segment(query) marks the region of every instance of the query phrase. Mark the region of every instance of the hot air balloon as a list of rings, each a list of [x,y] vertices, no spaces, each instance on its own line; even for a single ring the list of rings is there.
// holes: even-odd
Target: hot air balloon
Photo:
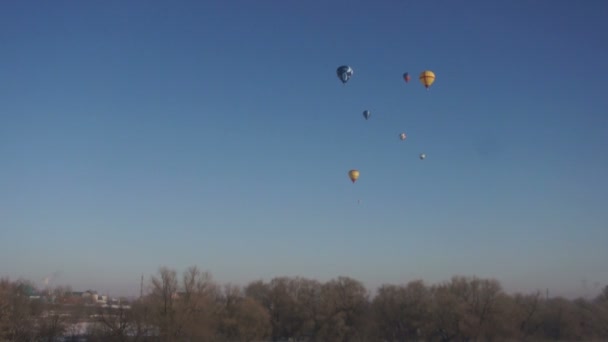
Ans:
[[[410,77],[408,72],[407,72],[403,74],[403,77],[406,83],[408,83],[410,81]]]
[[[366,120],[369,119],[369,118],[371,114],[369,110],[365,110],[363,113],[363,115]]]
[[[399,136],[402,141],[406,139],[406,135],[405,133],[401,133]]]
[[[355,183],[359,177],[359,173],[360,174],[358,170],[353,170],[355,169],[351,170],[350,170],[348,174],[350,179],[351,179],[352,183]]]
[[[435,75],[432,71],[428,70],[426,70],[421,73],[419,77],[420,82],[424,85],[427,89],[428,90],[435,80]]]
[[[424,153],[421,153],[419,156],[420,159],[423,160],[427,157],[426,156]]]
[[[351,67],[346,65],[341,65],[343,66],[338,67],[336,72],[338,77],[342,82],[344,84],[351,78],[354,72],[352,68]]]

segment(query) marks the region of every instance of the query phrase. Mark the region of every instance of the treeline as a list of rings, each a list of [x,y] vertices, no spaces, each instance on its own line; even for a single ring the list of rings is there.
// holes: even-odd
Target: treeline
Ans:
[[[360,281],[347,277],[339,277],[324,283],[300,277],[278,277],[268,282],[255,281],[244,287],[217,284],[208,273],[192,267],[180,275],[174,270],[163,267],[150,279],[146,294],[126,308],[121,306],[117,308],[48,304],[29,299],[23,292],[22,282],[0,281],[0,341],[57,341],[61,336],[76,337],[82,333],[70,332],[76,322],[92,322],[85,333],[87,341],[513,341],[608,341],[608,286],[593,300],[556,298],[546,298],[540,293],[506,294],[497,280],[457,276],[444,283],[429,285],[419,280],[403,285],[382,285],[373,298]]]

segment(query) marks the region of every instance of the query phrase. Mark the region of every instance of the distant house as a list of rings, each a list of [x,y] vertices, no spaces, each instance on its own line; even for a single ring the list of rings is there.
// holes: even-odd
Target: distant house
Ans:
[[[86,303],[95,304],[100,304],[102,305],[107,303],[108,299],[107,295],[102,295],[97,293],[97,291],[90,290],[86,290],[88,291],[83,292],[82,296],[84,299]]]
[[[105,295],[94,294],[91,298],[97,304],[106,304],[108,300],[108,297]]]

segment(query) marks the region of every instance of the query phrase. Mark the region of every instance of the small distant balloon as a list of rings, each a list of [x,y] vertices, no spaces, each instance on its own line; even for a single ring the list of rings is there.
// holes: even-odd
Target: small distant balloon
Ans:
[[[421,153],[419,156],[420,159],[423,160],[427,157],[426,156],[424,153]]]
[[[406,139],[406,135],[405,133],[401,133],[399,136],[400,140],[402,140],[402,141]]]
[[[342,82],[344,84],[352,77],[354,72],[352,68],[351,67],[346,65],[341,65],[343,66],[338,67],[336,72],[338,77]]]
[[[426,70],[421,73],[419,77],[420,81],[425,87],[428,90],[435,80],[435,76],[434,72],[430,71],[431,70]]]
[[[368,120],[371,115],[370,111],[369,110],[365,110],[363,113],[364,118],[367,120]]]
[[[355,183],[359,177],[360,173],[358,170],[352,169],[354,170],[350,170],[348,174],[350,179],[353,182],[351,183]]]
[[[409,74],[410,73],[406,72],[403,74],[403,78],[407,84],[408,82],[409,84],[410,79],[411,79]]]

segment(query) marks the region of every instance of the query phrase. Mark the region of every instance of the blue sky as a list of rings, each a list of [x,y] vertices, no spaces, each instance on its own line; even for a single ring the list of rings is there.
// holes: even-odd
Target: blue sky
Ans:
[[[211,272],[217,281],[239,283],[285,275],[328,280],[341,274],[357,278],[370,287],[422,278],[431,283],[446,280],[456,274],[498,278],[508,291],[543,289],[565,295],[593,293],[608,282],[608,212],[604,209],[608,200],[608,118],[605,79],[608,56],[608,3],[590,0],[580,7],[570,1],[348,1],[236,1],[227,2],[195,1],[21,1],[2,4],[0,18],[0,276],[24,277],[40,283],[47,274],[56,274],[55,284],[71,284],[75,289],[93,288],[113,294],[137,294],[140,274],[151,275],[163,264],[181,271],[192,264]],[[334,71],[344,63],[354,68],[353,78],[343,87]],[[427,92],[416,77],[426,68],[435,71],[436,81]],[[360,180],[353,185],[346,174],[352,167],[361,170]],[[407,70],[413,77],[407,85],[401,77]],[[361,114],[367,108],[372,114],[367,122]],[[409,136],[404,142],[397,137],[402,130]]]

